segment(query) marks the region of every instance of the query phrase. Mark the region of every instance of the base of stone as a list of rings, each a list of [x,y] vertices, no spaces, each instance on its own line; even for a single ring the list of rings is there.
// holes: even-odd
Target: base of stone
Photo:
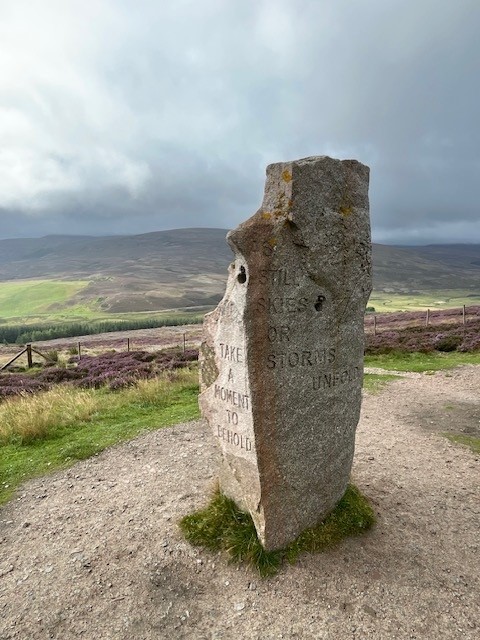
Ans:
[[[336,545],[347,537],[359,535],[370,529],[375,524],[375,514],[367,499],[354,485],[349,484],[345,493],[334,509],[321,523],[304,531],[284,549],[267,552],[259,541],[251,515],[240,510],[233,501],[216,489],[209,504],[203,509],[186,516],[180,522],[180,527],[185,537],[191,544],[215,551],[225,550],[233,561],[248,564],[257,569],[262,578],[276,574],[285,560],[293,564],[301,553],[317,553],[322,552]]]

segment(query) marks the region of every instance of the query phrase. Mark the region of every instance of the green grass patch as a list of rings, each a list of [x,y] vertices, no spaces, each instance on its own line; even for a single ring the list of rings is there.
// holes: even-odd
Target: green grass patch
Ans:
[[[71,298],[88,286],[89,281],[64,281],[42,280],[28,280],[24,281],[0,283],[0,317],[4,319],[47,313],[50,305],[66,305]]]
[[[480,439],[478,436],[474,436],[463,434],[458,434],[444,433],[443,435],[451,441],[451,442],[469,447],[475,454],[480,454]]]
[[[47,415],[35,421],[40,427],[37,433],[29,431],[27,436],[13,426],[13,405],[17,402],[19,416],[25,411],[25,404],[21,406],[21,402],[36,401],[38,411],[38,399],[50,392],[20,399],[12,399],[0,405],[0,412],[9,407],[9,423],[1,422],[3,429],[3,442],[0,446],[0,504],[6,502],[21,483],[30,478],[35,477],[56,469],[68,467],[77,461],[93,455],[112,445],[128,440],[148,431],[197,418],[199,414],[198,407],[198,373],[186,370],[149,381],[142,381],[134,387],[117,392],[109,392],[104,389],[88,391],[88,403],[83,394],[81,410],[85,412],[76,418],[62,420],[60,406],[44,403]],[[63,399],[73,390],[61,387]],[[75,399],[70,397],[71,409],[75,406]],[[19,418],[19,425],[30,423]]]
[[[364,374],[363,385],[364,390],[368,391],[368,392],[373,394],[378,393],[390,382],[401,377],[394,374],[371,374],[367,373]]]
[[[368,302],[368,306],[373,306],[376,312],[382,312],[389,311],[393,312],[404,311],[414,311],[455,308],[480,304],[480,295],[476,295],[467,290],[434,290],[420,294],[373,292]]]
[[[416,352],[412,353],[399,353],[393,352],[388,354],[370,355],[365,356],[365,366],[370,367],[375,367],[397,371],[425,372],[429,372],[453,368],[461,365],[472,364],[476,365],[480,364],[480,352],[469,353],[453,352],[443,353],[439,352],[425,353]]]
[[[349,485],[343,497],[327,518],[317,526],[307,529],[293,542],[284,549],[268,552],[263,547],[258,538],[253,521],[250,515],[239,510],[233,501],[225,496],[217,489],[207,507],[202,510],[186,516],[180,522],[180,527],[187,540],[195,546],[201,546],[213,551],[225,550],[233,562],[245,563],[257,569],[262,577],[274,575],[285,560],[293,564],[301,553],[319,553],[340,543],[344,538],[360,534],[371,528],[375,522],[375,515],[367,500],[354,485]]]

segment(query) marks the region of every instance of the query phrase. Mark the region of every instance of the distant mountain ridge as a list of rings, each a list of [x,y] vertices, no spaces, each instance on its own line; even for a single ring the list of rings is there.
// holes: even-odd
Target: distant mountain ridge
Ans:
[[[388,289],[398,293],[409,292],[420,292],[436,290],[463,289],[478,293],[480,289],[480,244],[464,245],[455,244],[449,245],[430,245],[413,247],[373,244],[373,271],[374,289],[378,291]]]
[[[104,311],[143,311],[216,304],[223,294],[228,266],[232,259],[232,253],[225,241],[226,229],[191,228],[155,232],[137,235],[97,237],[91,236],[47,236],[39,238],[0,240],[0,282],[22,279],[86,280],[90,283],[77,297],[75,303],[93,301]],[[373,244],[374,287],[376,291],[388,291],[398,293],[456,289],[480,293],[480,245],[431,245],[420,247],[396,246]]]

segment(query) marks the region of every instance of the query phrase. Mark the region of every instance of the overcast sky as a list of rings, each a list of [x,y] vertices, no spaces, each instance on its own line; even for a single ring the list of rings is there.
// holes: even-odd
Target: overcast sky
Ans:
[[[38,236],[53,233],[84,234],[140,233],[171,228],[197,226],[231,228],[254,213],[261,203],[266,164],[314,155],[359,159],[371,167],[370,201],[374,241],[392,244],[480,242],[479,186],[480,180],[480,0],[0,0],[0,238]]]

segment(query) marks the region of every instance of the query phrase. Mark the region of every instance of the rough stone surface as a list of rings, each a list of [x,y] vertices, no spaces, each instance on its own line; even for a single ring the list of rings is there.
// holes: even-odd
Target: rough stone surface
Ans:
[[[368,198],[368,168],[355,160],[340,161],[325,157],[314,157],[268,166],[264,200],[259,212],[226,236],[236,258],[230,267],[225,296],[214,312],[206,316],[201,354],[201,407],[224,454],[219,476],[222,490],[252,515],[260,538],[267,550],[284,547],[304,529],[320,521],[340,499],[348,483],[354,452],[355,432],[359,417],[363,368],[363,320],[365,306],[371,291],[371,249]]]

